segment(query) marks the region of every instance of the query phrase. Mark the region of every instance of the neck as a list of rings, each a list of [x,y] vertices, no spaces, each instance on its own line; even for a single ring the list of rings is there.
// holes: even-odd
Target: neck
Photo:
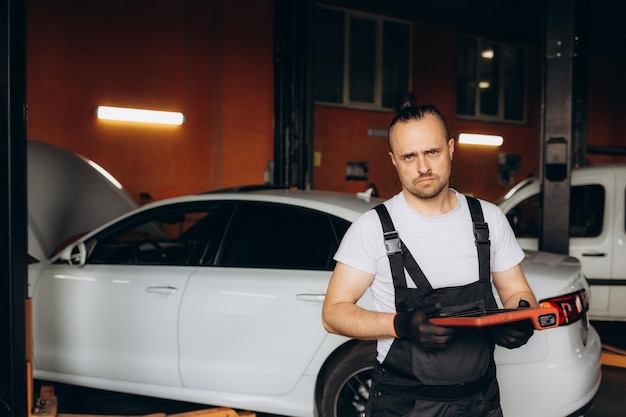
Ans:
[[[457,206],[456,194],[451,189],[446,188],[439,194],[432,198],[422,198],[416,196],[405,189],[403,189],[403,194],[409,206],[421,214],[428,217],[442,215],[451,211]]]

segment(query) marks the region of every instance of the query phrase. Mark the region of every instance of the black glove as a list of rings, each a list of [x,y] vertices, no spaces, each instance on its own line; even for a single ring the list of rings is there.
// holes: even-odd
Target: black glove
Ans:
[[[490,331],[493,339],[496,344],[509,349],[517,348],[526,344],[534,332],[534,326],[531,320],[525,320],[516,322],[498,325],[490,327]],[[518,305],[519,308],[529,308],[530,304],[525,300],[521,299]]]
[[[454,329],[435,325],[429,322],[428,318],[441,309],[441,303],[434,305],[429,305],[406,312],[398,313],[394,319],[394,328],[398,338],[410,340],[414,344],[425,350],[444,348],[452,339],[455,333]]]

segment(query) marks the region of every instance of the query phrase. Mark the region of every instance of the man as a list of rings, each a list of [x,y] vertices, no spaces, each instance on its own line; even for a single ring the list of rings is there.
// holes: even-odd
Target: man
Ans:
[[[431,324],[427,319],[436,314],[497,307],[492,291],[492,282],[505,308],[536,307],[537,302],[520,265],[524,256],[505,217],[498,207],[488,202],[468,198],[448,187],[455,143],[440,112],[433,105],[406,106],[391,122],[388,134],[391,159],[402,185],[402,191],[379,207],[362,215],[348,230],[335,256],[337,263],[329,284],[322,315],[324,327],[330,332],[360,339],[377,339],[377,354],[367,413],[371,417],[389,416],[422,417],[449,416],[502,416],[493,356],[494,342],[509,348],[520,347],[534,334],[528,323],[493,327],[488,330],[475,328],[447,328]],[[375,311],[366,310],[355,304],[369,287],[373,296]]]

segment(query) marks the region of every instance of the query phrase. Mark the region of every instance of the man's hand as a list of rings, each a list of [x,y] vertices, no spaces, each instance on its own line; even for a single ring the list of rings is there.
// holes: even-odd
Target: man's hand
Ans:
[[[397,314],[394,319],[394,328],[398,338],[410,340],[414,344],[425,350],[444,348],[452,339],[455,333],[454,329],[435,325],[429,322],[428,318],[441,309],[441,304],[431,305],[416,309],[406,312]]]
[[[527,343],[527,342],[534,333],[534,326],[530,320],[521,321],[493,326],[490,329],[492,337],[495,343],[506,348],[511,349],[517,348]],[[521,299],[519,302],[518,308],[529,308],[530,304],[525,300]]]

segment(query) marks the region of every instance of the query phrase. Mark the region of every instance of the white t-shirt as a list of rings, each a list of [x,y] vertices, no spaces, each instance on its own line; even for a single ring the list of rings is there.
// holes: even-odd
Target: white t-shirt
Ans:
[[[412,209],[401,192],[385,202],[387,208],[401,239],[413,256],[433,288],[462,286],[478,280],[478,262],[472,223],[468,205],[464,196],[452,189],[456,194],[458,204],[452,211],[439,216],[425,216]],[[371,209],[354,222],[346,233],[334,258],[337,261],[358,269],[376,275],[370,287],[376,311],[396,313],[393,282],[389,261],[385,249],[382,228],[378,214]],[[491,271],[498,272],[508,270],[523,261],[524,255],[505,216],[499,207],[484,200],[480,200],[484,217],[489,227]],[[382,362],[394,338],[378,340],[378,360]],[[408,288],[415,288],[415,284],[405,271]]]

